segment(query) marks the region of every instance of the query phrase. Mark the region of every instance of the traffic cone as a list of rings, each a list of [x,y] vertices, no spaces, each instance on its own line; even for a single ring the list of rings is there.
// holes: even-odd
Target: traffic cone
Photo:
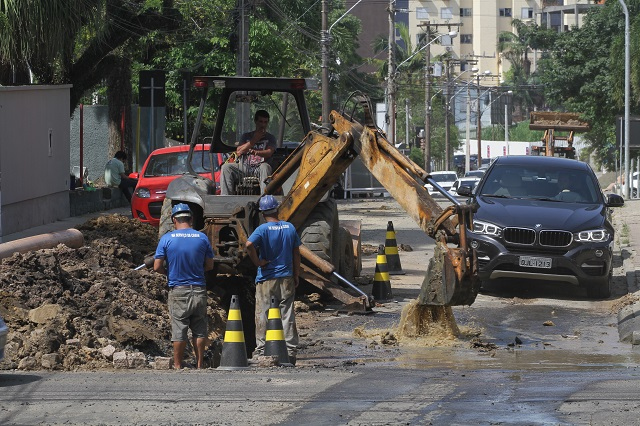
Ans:
[[[224,370],[238,370],[249,369],[248,364],[247,355],[242,322],[241,312],[237,295],[232,295],[223,344],[220,365],[217,369]]]
[[[394,230],[392,221],[388,221],[387,229],[386,233],[385,252],[389,274],[392,275],[403,275],[405,274],[402,269],[398,251],[398,249],[395,232]]]
[[[387,263],[384,246],[380,245],[378,249],[372,293],[372,295],[376,301],[380,301],[389,300],[393,298],[390,282]]]
[[[286,345],[279,304],[275,296],[271,296],[271,300],[270,307],[268,311],[265,343],[264,352],[264,356],[277,356],[279,365],[288,366],[293,366],[290,361]]]

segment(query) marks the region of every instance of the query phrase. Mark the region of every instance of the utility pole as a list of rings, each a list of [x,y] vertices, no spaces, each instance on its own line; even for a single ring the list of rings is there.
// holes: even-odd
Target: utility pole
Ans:
[[[409,104],[409,100],[407,97],[405,100],[405,143],[408,149],[410,146],[409,130],[410,122],[409,115],[410,111]]]
[[[471,111],[470,88],[468,83],[467,86],[467,94],[466,117],[466,134],[465,157],[465,172],[470,171],[470,121],[471,123],[470,117]]]
[[[389,0],[388,13],[389,11],[389,27],[388,50],[388,67],[387,90],[387,98],[388,130],[389,142],[393,145],[395,145],[395,127],[396,123],[395,92],[394,76],[395,72],[395,10],[394,6],[395,0]]]
[[[239,48],[237,58],[237,67],[236,74],[239,76],[250,76],[249,49],[249,10],[252,0],[238,0],[239,16],[239,24],[238,28],[239,38]],[[250,116],[249,105],[241,102],[237,104],[236,110],[238,121],[237,138],[239,139],[242,132],[249,128]]]
[[[328,0],[322,0],[321,21],[322,31],[321,29],[322,57],[321,69],[322,99],[322,127],[329,128],[330,101],[328,67],[329,45],[329,39],[330,35],[328,31],[328,15],[327,4]]]
[[[476,76],[477,80],[477,132],[476,130],[477,136],[477,166],[479,170],[482,164],[482,155],[481,151],[482,147],[481,124],[481,109],[480,98],[481,94],[480,81],[481,75],[479,74]]]
[[[430,106],[431,93],[430,50],[430,45],[427,44],[425,55],[425,116],[424,139],[424,169],[427,173],[431,173],[431,158],[430,147],[431,143],[430,138],[431,131],[430,130],[431,104]],[[430,34],[429,25],[429,20],[426,23],[426,42],[429,43]]]
[[[425,42],[427,45],[425,55],[425,120],[424,137],[425,141],[424,152],[424,168],[427,173],[431,173],[431,73],[430,50],[430,43],[436,39],[432,37],[431,29],[433,26],[436,32],[439,27],[447,27],[450,32],[452,27],[456,27],[458,29],[463,24],[459,23],[437,24],[426,21],[417,26],[425,28]]]
[[[450,105],[449,98],[450,88],[449,84],[450,78],[450,60],[446,58],[445,63],[446,68],[445,73],[445,85],[444,89],[445,105],[445,114],[444,118],[445,126],[445,161],[444,170],[449,170],[450,166],[449,162],[450,156]]]

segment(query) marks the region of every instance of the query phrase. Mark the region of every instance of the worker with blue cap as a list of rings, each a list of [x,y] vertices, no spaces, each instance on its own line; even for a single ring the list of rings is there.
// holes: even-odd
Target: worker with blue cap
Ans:
[[[187,341],[188,328],[192,330],[192,341],[197,361],[197,368],[203,368],[204,353],[208,334],[207,299],[205,272],[213,269],[214,264],[213,260],[214,254],[208,238],[204,233],[192,229],[193,213],[187,204],[179,203],[172,208],[171,218],[176,230],[167,233],[161,237],[154,258],[154,270],[159,273],[166,274],[168,278],[169,294],[168,302],[171,319],[173,348],[174,368],[181,369]]]
[[[254,359],[264,354],[266,330],[271,297],[274,296],[279,302],[287,350],[291,363],[295,364],[299,337],[295,321],[294,308],[295,290],[298,285],[300,269],[300,249],[301,241],[293,224],[278,219],[278,210],[279,204],[273,195],[263,195],[259,201],[258,207],[266,222],[256,228],[246,242],[246,249],[251,260],[258,268],[256,279],[256,298],[255,311],[256,333],[256,348],[253,354]]]

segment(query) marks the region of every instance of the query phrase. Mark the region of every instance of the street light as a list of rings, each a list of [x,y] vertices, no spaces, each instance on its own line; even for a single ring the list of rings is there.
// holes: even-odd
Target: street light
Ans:
[[[430,123],[430,110],[431,106],[430,83],[430,51],[429,46],[434,42],[446,35],[452,38],[457,37],[457,31],[451,31],[446,34],[438,34],[430,41],[423,46],[420,50],[427,48],[425,56],[425,128],[424,132],[425,136],[424,159],[424,168],[426,172],[431,172],[430,162],[431,164],[431,146]]]
[[[330,101],[328,68],[329,48],[332,28],[350,12],[354,8],[363,0],[359,0],[341,16],[326,30],[327,26],[327,18],[328,14],[327,7],[327,0],[322,0],[322,26],[323,30],[321,32],[322,54],[321,71],[322,69],[322,127],[329,128]]]
[[[628,199],[630,194],[630,187],[631,181],[629,173],[630,163],[630,133],[629,135],[630,127],[630,41],[629,18],[629,12],[624,0],[619,0],[625,16],[625,31],[624,35],[625,39],[625,110],[625,123],[624,132],[625,136],[624,141],[625,145],[624,150],[625,155],[624,162],[624,197]]]

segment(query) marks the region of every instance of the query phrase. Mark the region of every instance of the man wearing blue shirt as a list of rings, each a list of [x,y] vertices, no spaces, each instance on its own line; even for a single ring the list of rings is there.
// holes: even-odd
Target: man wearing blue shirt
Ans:
[[[205,272],[213,269],[214,264],[212,247],[206,235],[191,228],[192,216],[190,208],[182,202],[173,207],[171,217],[176,230],[166,233],[160,240],[154,258],[154,271],[168,275],[169,297],[168,303],[172,327],[172,338],[174,353],[174,368],[181,369],[186,345],[188,327],[192,332],[192,341],[197,361],[197,368],[202,368],[207,334],[207,300]]]
[[[284,333],[287,349],[291,363],[295,365],[298,342],[298,335],[293,307],[300,269],[300,239],[293,224],[278,219],[278,201],[271,195],[265,195],[260,199],[259,208],[263,215],[266,222],[255,229],[246,242],[246,249],[251,260],[258,268],[256,279],[256,300],[255,311],[256,333],[256,348],[254,352],[254,358],[264,354],[267,319],[271,296],[275,296],[279,300]]]

